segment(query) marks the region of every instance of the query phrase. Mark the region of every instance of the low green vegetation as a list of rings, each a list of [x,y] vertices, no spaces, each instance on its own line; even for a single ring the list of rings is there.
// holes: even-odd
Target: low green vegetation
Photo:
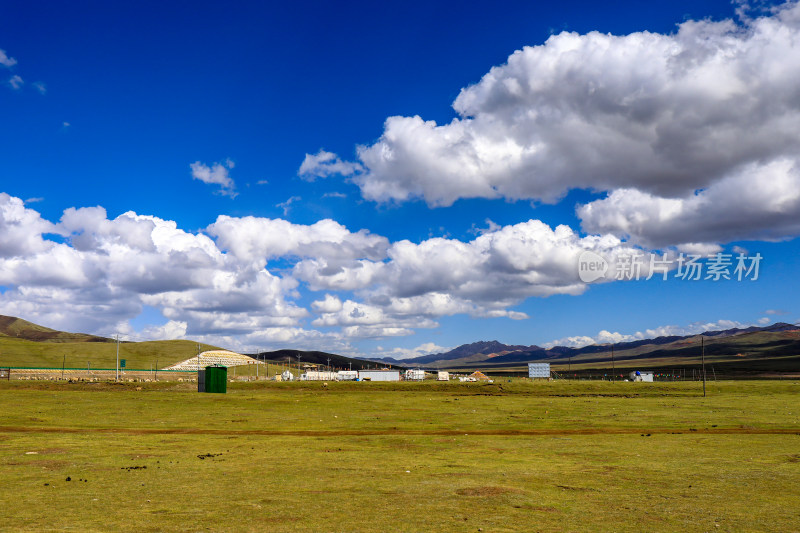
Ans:
[[[197,394],[192,384],[0,382],[0,501],[7,530],[242,531],[644,531],[791,531],[800,528],[797,505],[800,476],[800,381],[712,382],[704,399],[699,383],[531,382],[505,379],[490,385],[453,383],[230,383],[227,395]]]

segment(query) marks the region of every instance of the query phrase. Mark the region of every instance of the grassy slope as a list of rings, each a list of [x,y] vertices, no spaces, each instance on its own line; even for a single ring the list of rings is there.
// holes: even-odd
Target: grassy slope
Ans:
[[[123,385],[74,386],[0,381],[0,481],[17,504],[4,499],[4,528],[8,530],[175,531],[442,531],[788,531],[800,529],[796,502],[800,460],[797,435],[713,434],[714,428],[800,429],[796,405],[800,382],[717,383],[703,399],[696,384],[517,382],[492,385],[350,383],[231,384],[228,395],[198,395],[187,386],[155,384],[138,391]],[[476,435],[482,430],[549,429],[556,433],[538,436]],[[137,429],[204,429],[207,434],[137,433]],[[597,435],[559,434],[557,430],[592,428]],[[8,426],[35,426],[41,430],[21,433],[2,429]],[[127,428],[126,433],[90,432],[102,428]],[[347,430],[370,431],[369,435],[342,435]],[[76,432],[44,432],[60,426]],[[282,430],[286,435],[246,433]],[[316,436],[292,433],[314,430]]]
[[[17,338],[45,342],[114,342],[110,339],[81,333],[72,333],[55,330],[38,325],[16,317],[0,315],[0,335]]]
[[[86,368],[87,364],[92,368],[114,368],[116,364],[116,343],[80,342],[38,342],[9,337],[0,337],[0,366],[21,367],[41,367],[60,368],[63,362],[67,368]],[[191,357],[197,353],[197,343],[185,340],[156,341],[120,344],[120,359],[126,359],[127,369],[149,369],[153,367],[163,368]],[[201,345],[201,350],[216,349],[208,345]]]
[[[117,346],[115,340],[86,334],[64,332],[38,325],[16,317],[0,315],[0,366],[19,367],[38,367],[59,368],[63,365],[68,368],[115,368],[117,355]],[[196,354],[198,343],[186,340],[156,341],[120,344],[119,357],[126,360],[127,369],[140,369],[161,368],[184,360]],[[200,350],[219,349],[213,346],[200,344]]]

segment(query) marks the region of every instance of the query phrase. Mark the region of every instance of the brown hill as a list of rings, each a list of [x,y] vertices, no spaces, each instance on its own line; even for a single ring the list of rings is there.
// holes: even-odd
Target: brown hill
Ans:
[[[41,326],[16,317],[0,315],[0,335],[28,340],[38,342],[115,342],[111,339],[82,333],[72,333],[60,331]]]

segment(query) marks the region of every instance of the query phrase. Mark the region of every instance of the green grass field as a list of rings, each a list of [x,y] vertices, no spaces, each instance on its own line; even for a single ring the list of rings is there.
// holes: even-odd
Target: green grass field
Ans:
[[[196,394],[188,384],[164,383],[148,384],[0,382],[0,504],[3,530],[284,531],[797,531],[800,527],[800,381],[722,382],[710,384],[705,399],[698,383],[529,382],[515,379],[490,385],[443,383],[230,383],[227,395]]]

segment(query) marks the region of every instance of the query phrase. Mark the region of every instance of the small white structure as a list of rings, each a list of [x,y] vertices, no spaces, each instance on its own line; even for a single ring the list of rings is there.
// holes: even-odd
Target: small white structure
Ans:
[[[337,380],[342,381],[354,381],[358,379],[358,371],[354,370],[342,370],[337,372]]]
[[[337,378],[337,372],[331,371],[313,371],[309,370],[300,376],[300,380],[307,381],[335,381]]]
[[[400,381],[400,370],[382,369],[373,369],[371,370],[358,370],[359,380],[364,381]]]
[[[425,378],[425,371],[421,369],[408,369],[405,373],[405,380],[412,381],[423,381]]]
[[[450,377],[449,376],[449,372],[445,371],[438,371],[437,378],[438,381],[449,381]]]
[[[294,376],[289,370],[285,370],[281,375],[283,381],[292,381],[294,380]]]
[[[630,373],[629,377],[631,381],[640,382],[654,382],[654,372],[647,372],[635,371]]]
[[[528,363],[529,374],[529,378],[550,378],[550,363]]]

